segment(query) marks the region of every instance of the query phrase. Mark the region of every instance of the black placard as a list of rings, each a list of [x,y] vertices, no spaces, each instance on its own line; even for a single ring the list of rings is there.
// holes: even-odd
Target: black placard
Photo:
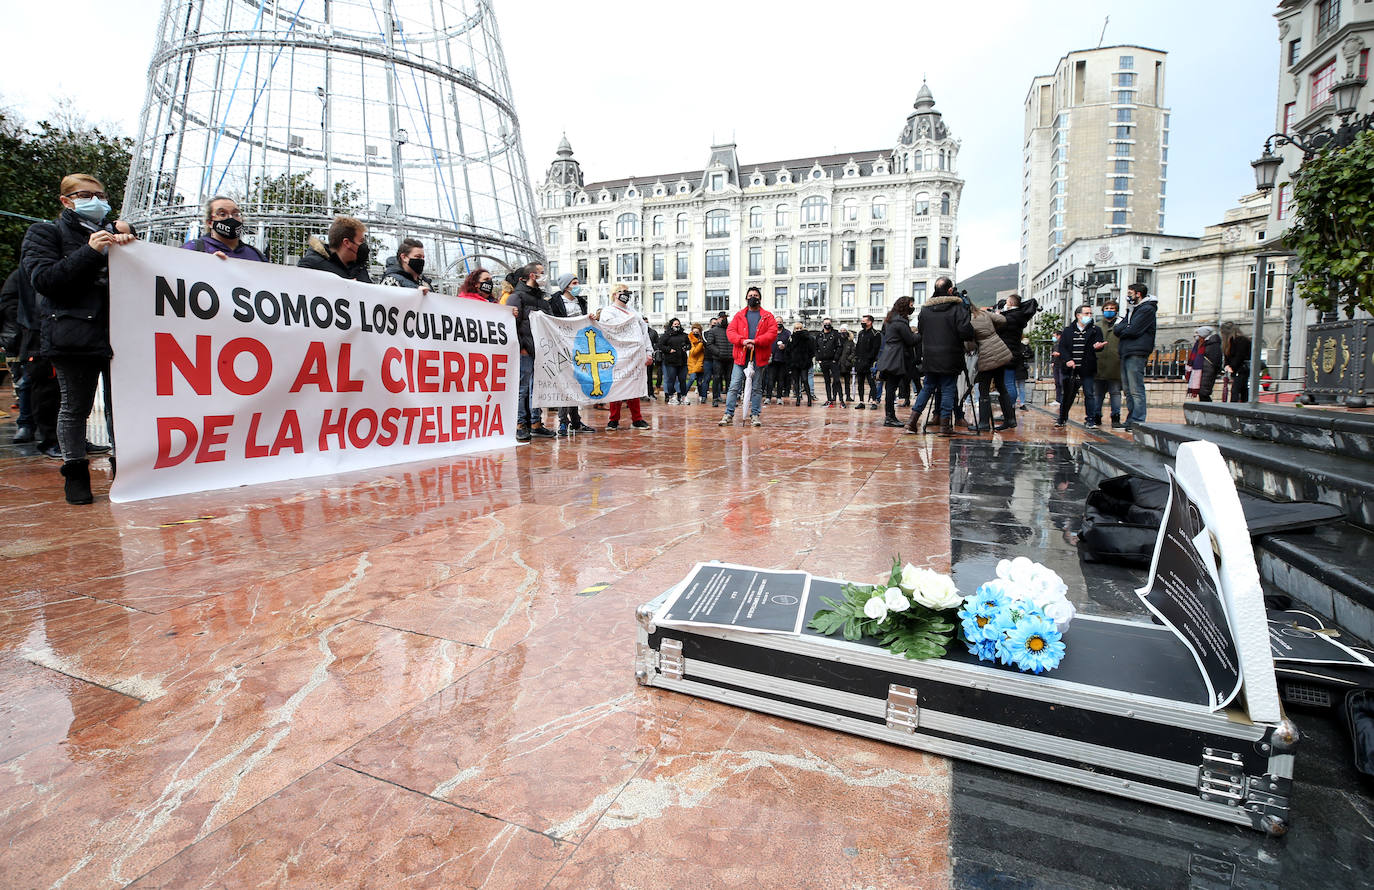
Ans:
[[[1162,620],[1190,650],[1207,683],[1212,710],[1223,707],[1233,699],[1240,690],[1242,678],[1238,653],[1221,594],[1211,536],[1196,505],[1170,470],[1170,497],[1157,543],[1148,584],[1137,592],[1150,610]],[[1149,670],[1149,664],[1141,664],[1140,669]]]
[[[656,624],[712,626],[767,633],[800,633],[810,577],[806,572],[765,570],[728,564],[699,564],[655,616]]]

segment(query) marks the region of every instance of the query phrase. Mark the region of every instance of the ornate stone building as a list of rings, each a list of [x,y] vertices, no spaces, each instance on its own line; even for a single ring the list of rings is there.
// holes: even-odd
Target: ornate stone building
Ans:
[[[939,275],[954,276],[958,255],[957,216],[963,181],[957,174],[958,143],[944,122],[928,86],[923,84],[895,147],[741,164],[734,144],[713,145],[705,166],[698,170],[587,183],[565,136],[538,192],[540,227],[551,276],[572,271],[591,292],[593,306],[605,303],[612,282],[626,281],[654,323],[674,316],[694,321],[741,308],[747,287],[760,287],[765,306],[787,322],[830,316],[838,321],[885,313],[898,295],[909,294],[922,303]]]

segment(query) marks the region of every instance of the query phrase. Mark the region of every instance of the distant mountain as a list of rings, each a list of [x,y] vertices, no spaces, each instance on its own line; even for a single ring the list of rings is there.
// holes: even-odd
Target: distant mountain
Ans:
[[[989,306],[994,305],[997,292],[1016,288],[1018,279],[1018,266],[1014,263],[993,267],[959,281],[957,286],[967,290],[971,301],[978,305]]]

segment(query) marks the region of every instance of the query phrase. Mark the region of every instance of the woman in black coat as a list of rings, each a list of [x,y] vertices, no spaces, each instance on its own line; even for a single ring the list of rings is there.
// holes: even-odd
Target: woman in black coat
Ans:
[[[21,267],[40,296],[41,351],[54,365],[61,393],[56,436],[64,459],[62,470],[66,499],[70,504],[90,504],[92,497],[85,431],[101,373],[108,375],[110,361],[108,255],[109,248],[134,241],[132,230],[125,222],[104,223],[110,209],[102,183],[90,176],[78,173],[63,178],[59,198],[64,209],[55,222],[36,223],[29,228],[21,246]]]
[[[885,417],[883,425],[887,427],[903,427],[895,412],[895,397],[901,384],[915,379],[919,374],[919,361],[917,356],[920,340],[910,325],[910,318],[915,310],[913,298],[906,296],[898,298],[884,320],[883,333],[883,347],[875,370],[884,382],[884,395]]]
[[[795,388],[795,403],[798,407],[805,391],[808,408],[814,403],[813,376],[813,364],[816,348],[815,340],[801,323],[796,323],[789,339],[784,358],[792,383]]]
[[[671,404],[676,396],[676,404],[682,404],[687,391],[687,362],[691,346],[690,339],[678,318],[673,318],[659,339],[658,348],[662,356],[664,372],[664,404]]]

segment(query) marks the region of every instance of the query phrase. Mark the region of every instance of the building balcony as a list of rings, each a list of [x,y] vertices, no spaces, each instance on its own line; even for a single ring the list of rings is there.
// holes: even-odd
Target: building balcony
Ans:
[[[704,278],[728,278],[731,273],[727,270],[709,270],[705,272]]]
[[[803,265],[799,266],[799,274],[826,273],[830,270],[828,264],[819,264],[817,265]]]

